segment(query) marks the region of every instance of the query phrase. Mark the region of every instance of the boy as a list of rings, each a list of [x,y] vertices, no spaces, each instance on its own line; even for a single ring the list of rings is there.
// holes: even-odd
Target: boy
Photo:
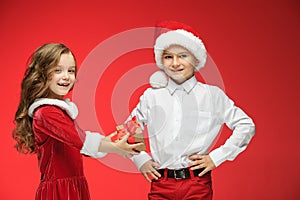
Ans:
[[[194,73],[204,66],[206,61],[206,48],[195,31],[185,25],[170,21],[161,27],[169,29],[156,38],[154,49],[156,64],[162,70],[151,76],[150,81],[153,88],[147,89],[141,97],[139,102],[129,117],[136,116],[142,126],[147,125],[149,137],[150,148],[152,157],[145,152],[132,157],[132,160],[144,176],[151,184],[151,188],[147,198],[152,199],[212,199],[211,170],[227,160],[232,160],[246,148],[254,134],[255,128],[253,121],[225,95],[223,91],[216,87],[201,83],[196,80]],[[233,131],[231,135],[223,145],[208,153],[208,151],[215,140],[221,127],[224,123]]]

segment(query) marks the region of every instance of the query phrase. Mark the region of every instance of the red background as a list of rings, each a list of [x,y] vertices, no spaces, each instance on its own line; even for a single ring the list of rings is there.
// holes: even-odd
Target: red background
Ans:
[[[80,65],[95,46],[113,35],[133,28],[154,26],[156,21],[169,19],[185,22],[199,31],[211,56],[217,65],[223,79],[227,94],[253,118],[257,126],[257,133],[246,151],[241,154],[234,162],[226,162],[213,171],[214,199],[248,200],[259,199],[300,199],[299,184],[300,180],[299,165],[299,152],[298,148],[300,136],[299,121],[299,95],[300,9],[300,4],[298,0],[256,1],[174,1],[107,1],[103,3],[96,1],[87,1],[81,4],[74,1],[52,1],[48,3],[41,1],[22,1],[2,0],[0,7],[0,19],[1,35],[0,39],[1,73],[0,84],[1,90],[0,147],[0,199],[33,199],[39,180],[36,155],[23,155],[16,152],[11,135],[14,126],[13,119],[19,101],[20,85],[27,59],[38,46],[47,42],[63,42],[73,50]],[[146,199],[150,184],[139,174],[127,173],[112,169],[93,159],[84,158],[85,170],[93,199]],[[131,57],[127,61],[134,58],[143,63],[143,59],[154,59],[150,55]],[[230,132],[225,128],[218,144],[221,144]],[[114,124],[110,120],[105,131],[113,130]],[[111,116],[108,110],[103,110],[101,116]],[[137,94],[131,101],[132,106],[137,100]],[[103,79],[109,86],[111,79]],[[139,95],[144,87],[136,92]]]

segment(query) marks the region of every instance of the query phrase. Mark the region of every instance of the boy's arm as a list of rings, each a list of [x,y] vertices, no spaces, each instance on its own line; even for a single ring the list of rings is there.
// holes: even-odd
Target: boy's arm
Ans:
[[[152,160],[151,156],[146,153],[145,151],[141,151],[139,155],[135,155],[130,158],[133,161],[137,168],[138,169],[140,170],[143,164],[145,164],[147,161]]]
[[[228,98],[223,92],[224,91],[219,90],[219,94],[218,98],[216,98],[215,102],[215,106],[221,114],[221,120],[226,123],[227,126],[233,131],[231,136],[226,140],[225,144],[217,148],[208,154],[216,166],[218,166],[222,163],[227,160],[234,160],[238,154],[245,150],[255,133],[255,126],[252,120],[243,110],[238,107],[234,105],[233,101]]]
[[[158,173],[154,168],[159,166],[159,164],[153,161],[152,157],[147,153],[145,151],[141,151],[139,155],[136,155],[130,158],[141,172],[147,180],[151,182],[151,181],[148,176],[148,174],[154,178],[160,175]],[[148,110],[148,101],[147,101],[149,94],[150,90],[146,90],[142,96],[141,95],[140,100],[136,107],[135,107],[126,121],[130,120],[133,116],[136,116],[138,122],[140,123],[141,129],[144,129],[147,124],[148,120],[148,114],[147,116]]]

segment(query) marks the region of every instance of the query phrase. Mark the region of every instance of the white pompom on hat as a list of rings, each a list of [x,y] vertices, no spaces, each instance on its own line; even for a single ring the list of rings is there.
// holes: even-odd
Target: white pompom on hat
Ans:
[[[157,71],[151,75],[150,80],[150,85],[154,88],[159,89],[157,88],[162,88],[166,87],[168,82],[168,78],[164,71],[160,70],[158,71]]]
[[[162,55],[164,50],[168,48],[172,45],[178,45],[182,46],[191,52],[195,57],[198,61],[198,63],[195,67],[194,71],[199,71],[205,65],[207,56],[206,49],[204,45],[197,32],[190,27],[185,24],[173,21],[165,21],[160,23],[157,27],[161,29],[159,30],[165,32],[160,33],[156,39],[154,47],[155,60],[157,65],[161,70],[154,73],[150,78],[150,83],[153,88],[160,88],[166,86],[168,81],[166,75],[161,75],[162,71],[164,67],[162,63]],[[157,73],[160,75],[155,74]]]

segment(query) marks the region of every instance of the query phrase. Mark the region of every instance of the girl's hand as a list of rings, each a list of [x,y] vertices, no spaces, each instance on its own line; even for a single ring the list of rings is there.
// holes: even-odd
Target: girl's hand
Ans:
[[[112,142],[110,138],[117,134],[116,133],[116,132],[113,133],[103,139],[102,140],[99,146],[99,151],[102,152],[112,153],[116,153],[124,157],[131,157],[131,156],[139,154],[140,153],[134,150],[134,149],[142,146],[143,145],[142,143],[132,144],[128,144],[127,141],[129,134],[127,134],[118,141],[116,142]]]
[[[116,131],[107,136],[102,140],[107,141],[111,142],[112,140],[110,139],[118,133]]]
[[[139,154],[139,152],[135,150],[133,149],[135,149],[142,146],[143,144],[144,143],[128,144],[127,141],[130,134],[128,133],[118,141],[116,142],[112,142],[116,149],[116,153],[124,157],[133,157],[131,156]]]
[[[203,175],[209,171],[214,170],[212,169],[216,168],[216,167],[209,155],[203,155],[195,154],[188,157],[190,158],[188,159],[193,160],[187,165],[192,168],[190,169],[193,170],[203,168],[205,169],[197,176],[201,176]]]

